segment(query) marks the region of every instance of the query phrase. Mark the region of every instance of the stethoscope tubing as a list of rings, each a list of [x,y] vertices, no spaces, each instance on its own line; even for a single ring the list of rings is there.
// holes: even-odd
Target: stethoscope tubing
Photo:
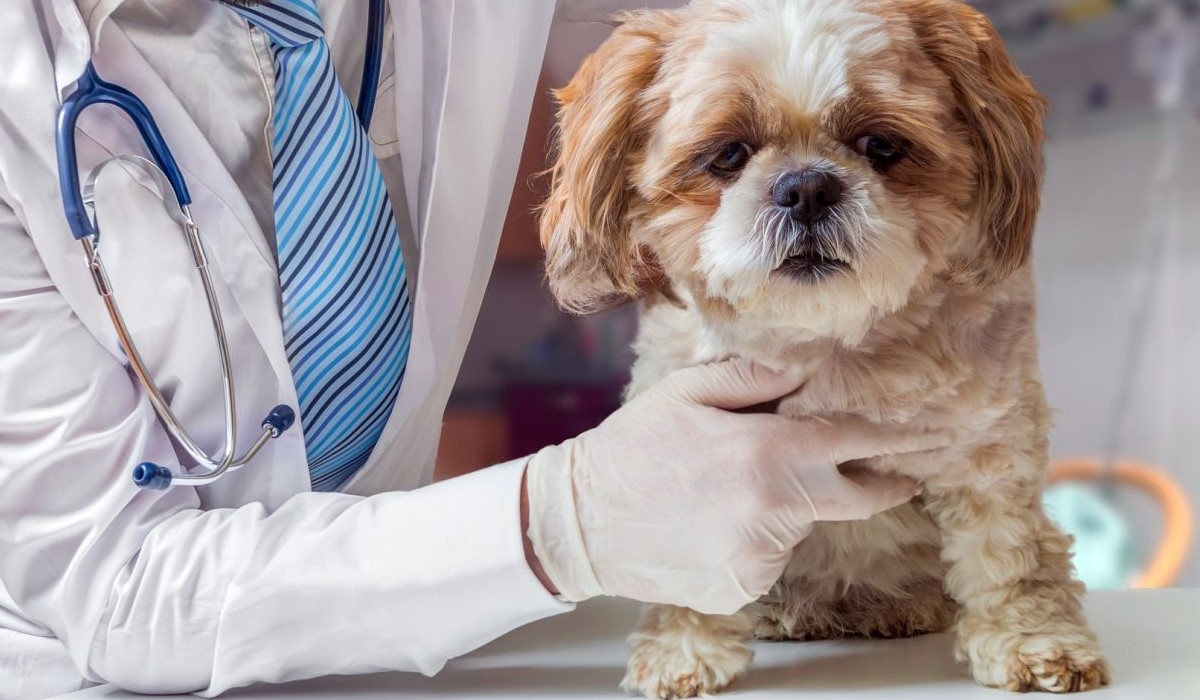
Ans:
[[[237,441],[237,418],[232,369],[227,336],[198,226],[194,222],[189,208],[174,201],[174,192],[155,163],[135,155],[120,155],[93,170],[87,177],[81,192],[81,200],[90,218],[94,217],[95,182],[104,166],[114,161],[138,168],[155,180],[169,212],[184,234],[205,295],[218,352],[225,417],[225,448],[220,458],[212,458],[197,444],[172,410],[152,378],[124,320],[100,252],[100,235],[88,236],[80,241],[95,285],[117,334],[118,341],[135,375],[147,392],[148,399],[167,431],[196,463],[192,468],[203,467],[205,472],[176,474],[148,461],[135,467],[135,483],[144,487],[161,489],[178,480],[195,486],[213,483],[224,473],[245,466],[261,449],[267,440],[284,432],[294,420],[294,412],[286,406],[276,406],[263,422],[261,434],[246,452],[237,457],[234,451]]]

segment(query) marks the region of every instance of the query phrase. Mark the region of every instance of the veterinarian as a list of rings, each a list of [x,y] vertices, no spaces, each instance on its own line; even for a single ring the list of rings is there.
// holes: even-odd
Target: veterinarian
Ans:
[[[28,700],[107,681],[135,691],[216,693],[245,684],[391,669],[435,673],[446,661],[530,621],[570,610],[573,602],[604,594],[730,613],[768,589],[814,521],[864,518],[911,497],[911,483],[837,471],[837,462],[934,446],[927,437],[890,434],[860,424],[733,413],[793,391],[805,378],[733,361],[682,371],[627,405],[596,430],[531,457],[430,486],[441,418],[492,266],[552,17],[605,16],[618,2],[390,0],[379,72],[368,71],[368,1],[320,0],[225,3],[216,0],[7,0],[0,14],[0,488],[0,697]],[[112,83],[145,103],[180,169],[174,182],[130,118],[110,105],[92,106],[62,132],[58,119],[71,95]],[[185,231],[197,225],[230,360],[239,455],[262,434],[262,449],[239,470],[229,465],[222,364],[208,302]],[[103,236],[81,239],[102,253],[105,275],[94,278],[68,216],[73,195],[90,204]],[[111,285],[136,352],[125,346],[96,285]],[[374,78],[375,106],[356,116],[364,73]],[[197,454],[231,469],[210,479]],[[69,142],[77,171],[58,167]],[[142,489],[130,476],[139,463],[147,469]],[[186,186],[186,211],[172,200]]]

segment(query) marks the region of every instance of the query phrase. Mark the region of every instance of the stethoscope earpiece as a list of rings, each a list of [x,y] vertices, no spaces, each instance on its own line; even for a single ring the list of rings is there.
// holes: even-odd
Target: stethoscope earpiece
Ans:
[[[165,490],[170,487],[172,480],[172,473],[168,468],[149,462],[143,462],[134,467],[132,474],[133,481],[138,487],[149,490]]]
[[[291,427],[295,420],[295,411],[287,405],[281,404],[272,409],[270,413],[263,419],[262,428],[272,432],[271,438],[277,437]]]

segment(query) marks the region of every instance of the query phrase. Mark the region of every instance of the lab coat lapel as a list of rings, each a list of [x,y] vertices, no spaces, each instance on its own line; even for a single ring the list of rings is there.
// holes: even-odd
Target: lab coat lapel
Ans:
[[[438,85],[437,75],[429,75],[437,63],[426,52],[436,50],[445,40],[444,25],[448,23],[453,14],[453,2],[446,2],[430,8],[418,0],[392,0],[390,6],[393,42],[396,87],[393,93],[406,201],[410,228],[417,236],[421,230],[422,189],[427,189],[429,171],[424,164],[426,113],[432,121],[437,116],[433,109],[435,103],[426,93],[427,81],[432,85]],[[433,25],[429,37],[423,29],[426,21]]]
[[[356,494],[412,488],[430,481],[442,415],[469,339],[493,263],[516,172],[536,83],[556,2],[552,0],[532,0],[522,3],[496,3],[491,0],[392,0],[397,72],[396,108],[410,216],[420,243],[419,283],[414,296],[414,326],[407,371],[398,400],[372,457],[346,488]]]

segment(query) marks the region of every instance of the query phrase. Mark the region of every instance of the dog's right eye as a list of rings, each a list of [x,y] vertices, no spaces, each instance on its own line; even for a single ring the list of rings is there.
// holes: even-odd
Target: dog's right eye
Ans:
[[[868,134],[857,139],[854,145],[854,150],[868,159],[877,170],[885,170],[900,160],[904,155],[902,148],[894,141],[883,137]]]
[[[709,163],[709,170],[718,176],[730,176],[742,170],[753,155],[753,149],[747,144],[743,142],[731,142],[723,147]]]

